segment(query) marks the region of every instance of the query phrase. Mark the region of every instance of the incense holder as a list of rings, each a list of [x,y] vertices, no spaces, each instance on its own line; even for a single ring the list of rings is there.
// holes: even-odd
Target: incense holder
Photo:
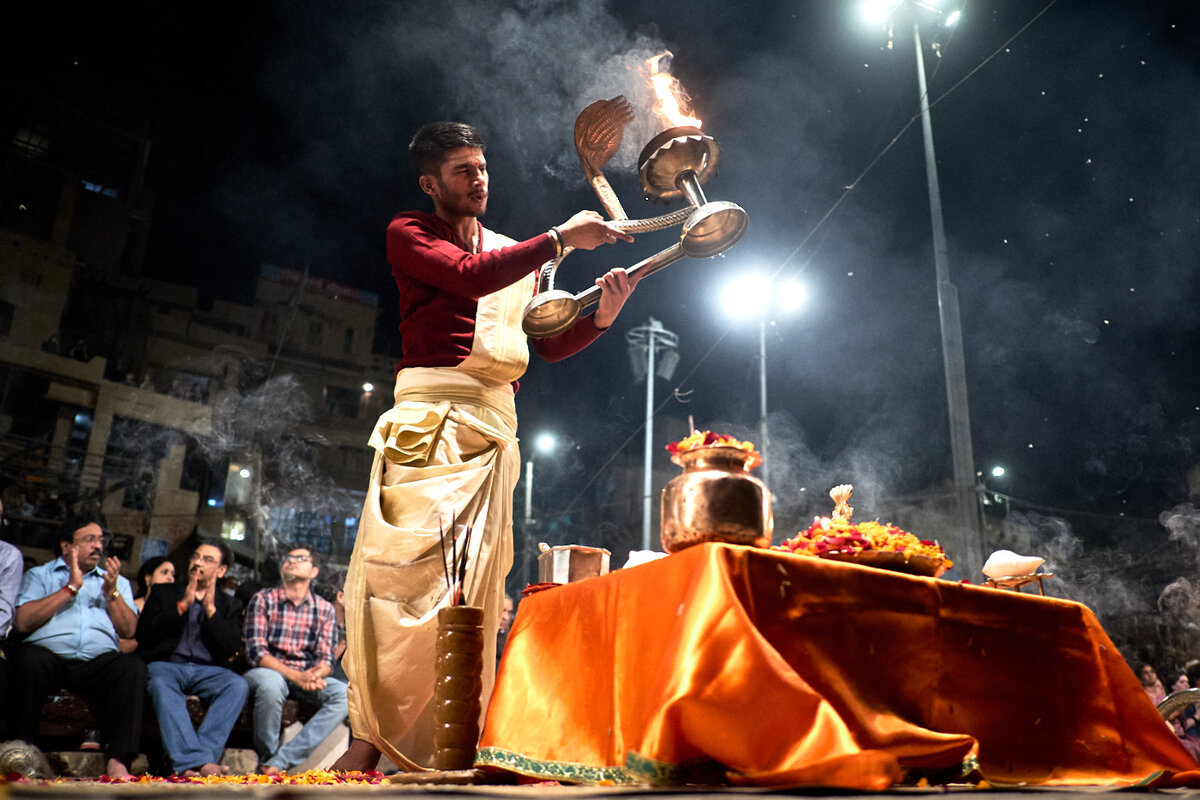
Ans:
[[[439,610],[436,649],[436,679],[434,695],[435,747],[433,766],[439,770],[464,770],[473,768],[480,731],[479,722],[481,712],[483,630],[483,608],[468,606],[448,606]]]

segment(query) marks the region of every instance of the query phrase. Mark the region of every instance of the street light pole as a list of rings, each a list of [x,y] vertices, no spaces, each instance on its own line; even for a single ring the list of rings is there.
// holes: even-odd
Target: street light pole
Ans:
[[[922,44],[918,25],[913,23],[928,190],[930,203],[940,325],[949,415],[957,525],[962,541],[963,564],[967,575],[975,575],[981,570],[983,562],[983,547],[974,479],[974,464],[970,425],[960,314],[956,288],[950,281],[945,237]]]
[[[524,522],[527,527],[532,522],[532,494],[534,463],[531,457],[525,464],[524,518]]]
[[[662,372],[664,378],[669,379],[678,360],[675,350],[678,344],[678,335],[664,328],[659,320],[651,317],[648,324],[634,328],[626,334],[626,341],[630,348],[630,354],[634,359],[635,376],[641,372],[640,358],[644,349],[646,390],[642,527],[642,549],[651,550],[652,506],[653,423],[654,401],[654,380],[658,371]],[[664,358],[661,366],[656,367],[657,350],[661,347],[664,351]]]
[[[760,364],[760,432],[761,453],[763,458],[763,480],[766,485],[770,485],[769,477],[771,463],[768,452],[769,446],[767,412],[767,361],[766,338],[767,316],[765,310],[760,316],[759,358]]]
[[[655,360],[655,333],[663,328],[657,319],[652,318],[647,329],[647,358],[644,457],[642,532],[642,550],[651,550],[652,504],[651,500],[652,486],[653,430]]]

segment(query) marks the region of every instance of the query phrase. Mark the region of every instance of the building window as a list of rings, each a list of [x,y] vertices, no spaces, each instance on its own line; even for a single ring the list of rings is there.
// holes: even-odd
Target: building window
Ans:
[[[15,312],[15,305],[6,301],[0,301],[0,335],[7,335],[10,333]]]
[[[49,139],[45,134],[28,128],[22,128],[13,136],[13,145],[18,149],[33,157],[43,157],[48,154],[49,146]]]
[[[312,319],[309,321],[308,338],[308,346],[315,349],[319,349],[322,345],[323,333],[323,323],[319,320]]]
[[[324,405],[326,413],[333,416],[349,419],[357,418],[360,393],[354,390],[333,386],[326,386],[324,392]]]
[[[346,328],[344,336],[344,344],[343,346],[345,354],[353,354],[354,328]]]
[[[104,186],[81,179],[81,184],[85,190],[113,198],[119,198],[119,193],[116,189]]]

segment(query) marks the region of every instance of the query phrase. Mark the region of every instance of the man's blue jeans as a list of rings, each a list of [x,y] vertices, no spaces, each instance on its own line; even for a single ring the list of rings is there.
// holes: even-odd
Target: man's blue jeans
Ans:
[[[148,690],[154,706],[163,743],[175,771],[179,773],[211,763],[219,762],[229,734],[245,703],[250,688],[242,677],[227,668],[209,665],[157,661],[148,664]],[[193,729],[186,703],[187,695],[196,695],[208,703],[207,714],[198,729]]]
[[[269,766],[285,770],[304,762],[321,742],[325,740],[345,719],[348,712],[346,683],[327,676],[325,688],[317,691],[307,691],[288,681],[278,672],[272,669],[259,667],[249,670],[244,676],[254,694],[254,744],[264,767]],[[283,704],[289,696],[297,697],[319,707],[317,713],[307,722],[296,736],[281,747],[280,742]]]

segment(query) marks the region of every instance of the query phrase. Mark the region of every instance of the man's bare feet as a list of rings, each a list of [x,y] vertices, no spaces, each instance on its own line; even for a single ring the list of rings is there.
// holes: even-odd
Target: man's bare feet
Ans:
[[[261,774],[271,777],[282,775],[282,770],[277,767],[268,765],[262,767]]]
[[[197,770],[193,769],[189,769],[181,773],[181,777],[188,778],[197,778],[201,777],[201,773]]]
[[[365,740],[354,739],[347,750],[329,767],[330,771],[341,772],[363,772],[376,769],[381,758],[381,753],[375,746]]]
[[[214,763],[210,762],[203,765],[199,768],[200,775],[205,777],[219,775],[227,774],[227,770]]]
[[[126,777],[130,774],[125,764],[117,758],[109,758],[106,764],[106,775],[111,778],[117,779]]]

